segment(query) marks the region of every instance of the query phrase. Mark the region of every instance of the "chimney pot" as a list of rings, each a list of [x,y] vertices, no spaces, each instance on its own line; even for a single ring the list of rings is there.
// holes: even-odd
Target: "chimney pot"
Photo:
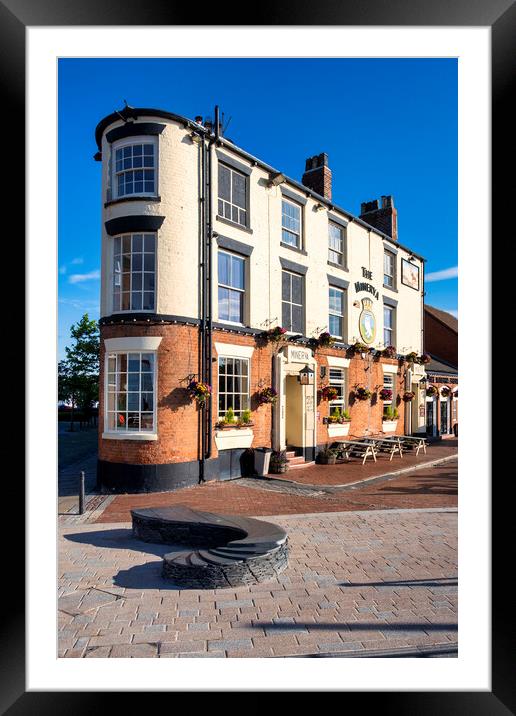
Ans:
[[[381,195],[381,208],[378,199],[371,201],[362,203],[360,218],[383,233],[389,236],[394,240],[398,240],[397,219],[397,213],[392,195]]]

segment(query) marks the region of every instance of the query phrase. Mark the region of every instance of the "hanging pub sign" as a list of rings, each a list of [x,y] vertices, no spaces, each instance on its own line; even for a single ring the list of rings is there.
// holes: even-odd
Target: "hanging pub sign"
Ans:
[[[363,307],[359,317],[359,329],[361,337],[366,344],[370,344],[374,341],[376,334],[376,321],[375,316],[372,310],[373,304],[372,300],[368,298],[363,298],[362,303]]]

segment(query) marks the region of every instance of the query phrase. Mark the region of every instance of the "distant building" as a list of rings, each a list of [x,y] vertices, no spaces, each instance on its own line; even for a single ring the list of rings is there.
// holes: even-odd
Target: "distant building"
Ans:
[[[458,416],[458,321],[453,315],[429,305],[424,306],[424,330],[425,350],[431,357],[431,362],[426,365],[427,383],[426,422],[427,434],[435,436],[439,435],[444,436],[451,435],[457,432]],[[431,386],[435,388],[435,392],[427,389]],[[429,391],[434,394],[428,396]]]

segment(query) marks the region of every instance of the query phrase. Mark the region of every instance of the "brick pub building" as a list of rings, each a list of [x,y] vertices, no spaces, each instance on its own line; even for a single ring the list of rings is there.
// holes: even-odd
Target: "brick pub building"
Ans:
[[[127,107],[104,118],[95,130],[102,176],[101,361],[98,482],[104,490],[130,492],[169,490],[213,479],[229,479],[252,471],[252,447],[290,448],[307,461],[312,461],[321,447],[338,438],[388,432],[406,434],[426,432],[425,366],[418,360],[423,351],[424,259],[398,242],[397,213],[392,196],[363,203],[358,217],[332,201],[332,174],[325,153],[307,159],[300,183],[238,147],[222,133],[217,108],[214,120],[185,118],[167,111]],[[211,396],[202,404],[191,396],[194,382],[211,387]],[[397,419],[383,419],[387,409],[398,409]]]

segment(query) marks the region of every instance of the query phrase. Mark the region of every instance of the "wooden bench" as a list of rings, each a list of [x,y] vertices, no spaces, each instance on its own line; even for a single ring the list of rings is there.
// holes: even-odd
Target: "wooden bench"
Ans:
[[[357,441],[337,441],[331,445],[337,445],[338,453],[344,455],[347,460],[350,457],[362,457],[362,464],[364,464],[367,458],[371,456],[376,463],[376,450],[374,444],[356,440]]]

